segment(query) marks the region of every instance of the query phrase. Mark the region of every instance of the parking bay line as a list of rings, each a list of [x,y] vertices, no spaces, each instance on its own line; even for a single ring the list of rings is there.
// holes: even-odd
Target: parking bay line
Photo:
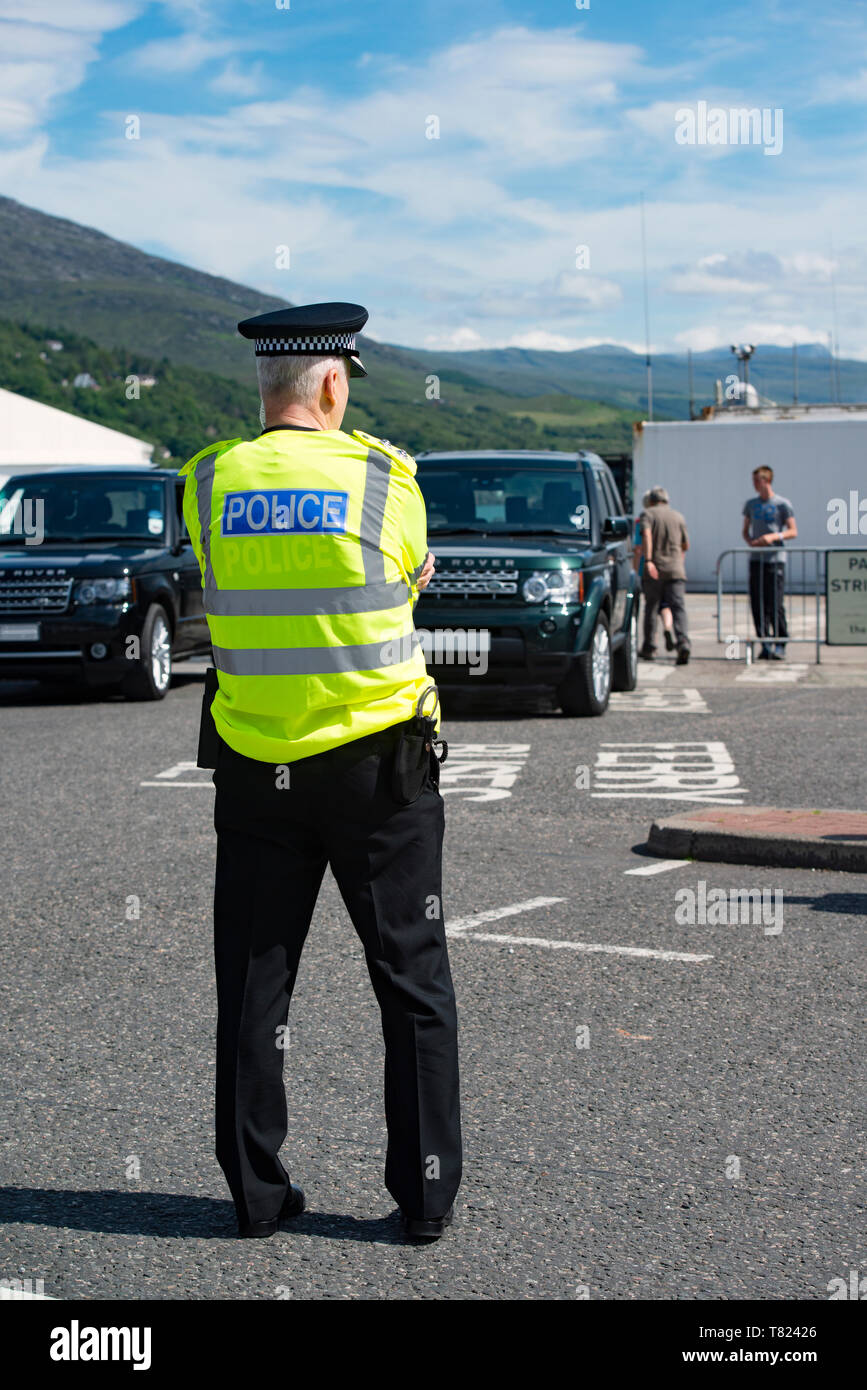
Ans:
[[[701,962],[712,960],[713,956],[709,954],[701,954],[632,947],[528,937],[513,937],[503,934],[469,933],[461,939],[496,942],[512,945],[538,946],[553,949],[569,949],[584,953],[606,953],[657,959],[666,961]]]
[[[454,937],[461,936],[472,927],[547,906],[567,901],[566,899],[558,897],[540,897],[510,905],[486,910],[460,918],[455,919],[445,927],[447,935]]]
[[[625,946],[531,937],[517,937],[501,934],[472,931],[471,927],[568,900],[563,898],[538,898],[532,900],[484,911],[457,919],[446,925],[446,936],[455,939],[484,941],[502,944],[535,946],[550,949],[565,949],[585,953],[617,954],[639,958],[698,963],[714,959],[712,955]]]
[[[680,859],[671,859],[645,866],[630,869],[625,871],[626,875],[648,876],[657,874],[688,865],[693,861]]]
[[[143,781],[139,783],[139,787],[208,787],[214,791],[214,785],[210,779],[199,781]]]

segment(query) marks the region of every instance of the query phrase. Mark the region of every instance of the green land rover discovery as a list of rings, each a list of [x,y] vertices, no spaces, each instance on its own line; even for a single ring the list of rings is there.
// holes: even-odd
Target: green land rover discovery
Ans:
[[[593,452],[478,451],[428,452],[417,455],[417,479],[426,502],[429,546],[436,556],[436,574],[416,605],[415,622],[432,676],[440,686],[485,687],[547,687],[567,715],[602,715],[612,690],[633,690],[637,684],[638,578],[632,566],[631,527],[609,467]]]

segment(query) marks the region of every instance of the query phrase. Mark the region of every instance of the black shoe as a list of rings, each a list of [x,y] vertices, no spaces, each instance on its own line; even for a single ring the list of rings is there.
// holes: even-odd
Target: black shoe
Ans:
[[[238,1234],[240,1238],[263,1238],[272,1236],[277,1230],[280,1221],[298,1216],[305,1210],[305,1195],[301,1187],[290,1183],[285,1199],[277,1217],[272,1220],[253,1222],[243,1226],[239,1224]]]
[[[651,650],[650,651],[642,648],[638,654],[639,658],[643,660],[650,661],[655,660],[655,652]]]
[[[678,665],[684,665],[688,664],[690,657],[690,649],[687,647],[681,647],[678,652],[676,663]]]
[[[770,652],[768,648],[763,645],[758,655],[757,659],[761,660],[765,660],[770,659]]]
[[[675,643],[673,633],[668,629],[664,629],[664,638],[667,651],[672,652],[675,648]]]
[[[442,1236],[446,1227],[451,1224],[453,1217],[453,1207],[441,1218],[413,1218],[402,1212],[402,1223],[404,1235],[409,1238],[419,1240],[436,1240]]]

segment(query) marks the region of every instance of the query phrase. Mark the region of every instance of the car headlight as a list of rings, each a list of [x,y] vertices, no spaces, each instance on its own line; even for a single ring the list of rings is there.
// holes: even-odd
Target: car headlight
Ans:
[[[99,578],[82,580],[74,586],[73,599],[75,604],[88,605],[104,602],[115,602],[127,599],[132,595],[132,584],[128,576],[116,578]]]
[[[573,569],[534,572],[523,582],[522,593],[527,603],[573,603],[580,602],[583,596],[582,571]]]

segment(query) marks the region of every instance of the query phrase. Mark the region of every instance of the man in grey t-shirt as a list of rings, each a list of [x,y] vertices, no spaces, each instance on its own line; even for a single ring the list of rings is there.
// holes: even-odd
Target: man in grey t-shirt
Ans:
[[[743,540],[757,553],[749,559],[749,584],[752,612],[757,634],[761,639],[769,636],[787,638],[788,634],[784,602],[785,563],[784,541],[797,538],[797,527],[791,503],[773,492],[773,470],[766,465],[754,470],[752,477],[757,496],[748,500],[743,509]],[[785,659],[785,643],[763,641],[758,659]]]

